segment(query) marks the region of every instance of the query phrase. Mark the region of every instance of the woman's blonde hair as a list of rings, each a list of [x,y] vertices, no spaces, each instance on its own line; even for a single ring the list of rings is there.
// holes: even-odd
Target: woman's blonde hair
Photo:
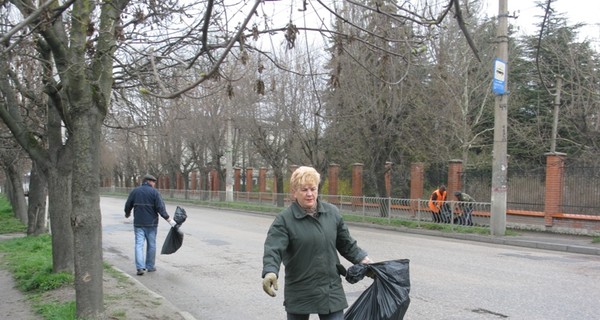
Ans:
[[[320,182],[320,174],[313,167],[303,166],[299,166],[292,174],[290,180],[290,190],[294,191],[303,186],[309,184],[313,184],[316,186],[318,186]]]

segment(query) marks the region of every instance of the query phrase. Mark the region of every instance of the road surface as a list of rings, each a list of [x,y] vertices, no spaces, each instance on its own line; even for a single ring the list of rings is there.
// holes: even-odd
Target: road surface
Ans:
[[[380,261],[404,258],[410,259],[411,291],[411,303],[404,319],[587,319],[598,318],[598,302],[600,298],[600,257],[489,244],[398,232],[354,225],[349,225],[351,234],[374,261]],[[185,233],[182,249],[171,255],[157,255],[157,272],[135,277],[134,253],[134,239],[132,219],[125,219],[123,209],[125,199],[102,197],[101,202],[103,225],[103,247],[105,260],[140,280],[147,287],[198,319],[227,320],[238,319],[242,320],[285,319],[283,303],[283,273],[280,279],[280,293],[273,299],[262,291],[261,278],[263,242],[273,216],[183,205],[189,217],[182,227]],[[349,305],[372,283],[371,278],[352,285],[344,282]],[[168,223],[161,219],[157,240],[159,250],[169,229]],[[172,214],[176,206],[167,203],[167,211]],[[348,268],[351,264],[342,258],[342,263]]]

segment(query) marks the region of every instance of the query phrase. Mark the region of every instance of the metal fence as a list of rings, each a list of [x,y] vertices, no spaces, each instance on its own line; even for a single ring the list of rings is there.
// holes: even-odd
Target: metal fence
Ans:
[[[386,219],[390,221],[394,219],[406,220],[418,222],[433,222],[433,217],[428,205],[428,200],[403,199],[397,198],[361,197],[338,195],[334,196],[326,195],[320,195],[321,199],[337,206],[342,214],[349,215],[365,221],[370,218]],[[454,201],[448,201],[448,210],[446,214],[448,218],[447,223],[454,225],[461,224],[465,215],[462,209],[462,205],[472,206],[472,217],[473,225],[480,226],[489,226],[490,203],[479,202],[469,203]],[[290,205],[292,201],[288,194],[279,194],[268,192],[263,193],[257,192],[233,192],[232,196],[233,202],[266,207],[272,207],[274,212],[281,210]],[[164,199],[206,202],[216,204],[226,202],[227,196],[226,191],[214,191],[174,190],[161,190]],[[100,189],[103,194],[113,193],[126,195],[132,190],[129,188],[106,187]],[[283,200],[283,207],[277,207],[278,198]]]
[[[562,213],[600,216],[600,167],[565,167],[563,178],[563,186]],[[507,209],[543,212],[545,204],[546,188],[545,182],[546,176],[545,168],[537,168],[530,170],[509,170],[507,180],[508,184]],[[491,199],[491,171],[466,170],[463,174],[464,191],[478,200]]]
[[[563,192],[563,212],[568,213],[594,215],[600,215],[600,167],[565,167],[563,182],[564,187]]]

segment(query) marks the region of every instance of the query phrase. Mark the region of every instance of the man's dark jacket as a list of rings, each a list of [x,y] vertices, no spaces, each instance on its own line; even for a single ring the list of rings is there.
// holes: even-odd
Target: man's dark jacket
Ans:
[[[154,227],[158,226],[158,213],[167,221],[170,215],[166,212],[165,205],[159,192],[159,191],[146,182],[143,182],[143,184],[131,191],[125,205],[125,215],[129,218],[132,208],[134,212],[134,220],[133,222],[135,227]]]

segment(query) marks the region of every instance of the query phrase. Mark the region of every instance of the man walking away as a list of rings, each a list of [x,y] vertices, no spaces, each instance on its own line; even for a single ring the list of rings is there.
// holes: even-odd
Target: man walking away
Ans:
[[[125,218],[129,218],[133,208],[134,216],[135,252],[135,262],[137,271],[137,275],[144,275],[146,271],[151,272],[156,271],[155,263],[156,249],[156,240],[158,221],[158,215],[167,220],[173,228],[176,224],[166,211],[165,205],[159,192],[155,187],[157,179],[153,176],[148,174],[144,177],[141,185],[131,191],[125,204]],[[146,253],[144,257],[144,242],[146,245]]]

